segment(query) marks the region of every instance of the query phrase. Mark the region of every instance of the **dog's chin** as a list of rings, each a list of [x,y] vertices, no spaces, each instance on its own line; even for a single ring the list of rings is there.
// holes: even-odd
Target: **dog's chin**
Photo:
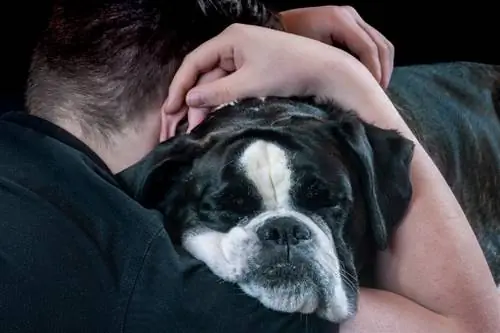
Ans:
[[[354,314],[356,307],[356,289],[346,288],[350,284],[342,280],[338,261],[333,246],[325,239],[323,244],[315,242],[292,248],[269,246],[262,244],[256,233],[243,227],[234,227],[228,232],[224,233],[204,228],[194,229],[184,235],[183,240],[184,247],[196,258],[206,263],[213,273],[226,281],[236,283],[248,295],[255,298],[268,308],[280,312],[290,313],[315,314],[329,321],[339,323],[348,319]],[[319,231],[315,231],[316,240],[323,236]]]
[[[274,262],[273,264],[259,265],[244,277],[245,278],[237,283],[246,294],[259,300],[262,304],[270,309],[281,312],[290,313],[314,314],[332,322],[340,323],[353,316],[353,306],[348,299],[343,299],[343,286],[335,286],[335,282],[330,279],[327,272],[322,272],[320,268],[305,260],[297,260],[293,262]]]
[[[290,286],[284,285],[268,286],[255,282],[239,283],[240,288],[247,294],[257,299],[266,307],[273,310],[281,312],[310,314],[316,312],[318,308],[319,300],[318,296],[314,289],[307,283],[296,283]]]
[[[311,274],[311,267],[304,262],[275,262],[271,264],[259,265],[257,268],[251,271],[239,285],[244,292],[251,296],[256,298],[265,306],[276,311],[291,313],[301,313],[308,314],[316,312],[320,301],[320,297],[315,280]]]

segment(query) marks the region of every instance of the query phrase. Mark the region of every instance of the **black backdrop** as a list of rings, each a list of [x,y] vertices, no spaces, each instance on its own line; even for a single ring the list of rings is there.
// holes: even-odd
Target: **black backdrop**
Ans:
[[[264,0],[269,5],[280,10],[305,6],[336,4],[348,4],[354,6],[367,21],[379,30],[394,43],[396,50],[396,65],[462,60],[476,61],[490,63],[500,63],[500,46],[498,46],[498,13],[493,2],[486,4],[476,1],[474,5],[463,2],[459,5],[455,3],[439,6],[428,4],[417,5],[413,2],[401,1],[353,1],[347,2],[312,0],[278,1]],[[0,32],[1,36],[0,59],[0,108],[11,107],[17,108],[22,107],[22,96],[28,68],[30,53],[38,34],[45,24],[50,11],[50,0],[6,0],[0,6]]]

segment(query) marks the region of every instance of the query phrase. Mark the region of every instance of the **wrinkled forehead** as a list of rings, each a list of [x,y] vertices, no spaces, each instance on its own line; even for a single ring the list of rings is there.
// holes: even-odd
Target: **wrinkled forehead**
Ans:
[[[269,127],[292,126],[297,123],[318,122],[324,121],[328,115],[325,110],[304,102],[288,99],[272,97],[265,98],[251,98],[240,101],[235,101],[224,104],[216,108],[216,112],[210,114],[208,118],[193,132],[194,136],[202,137],[209,136],[215,132],[222,133],[229,132],[233,133],[239,129],[245,129],[258,127],[263,128]]]
[[[214,174],[221,175],[226,173],[245,177],[262,187],[264,181],[269,186],[280,186],[289,182],[297,182],[301,175],[305,174],[335,183],[343,183],[346,173],[344,159],[339,152],[337,143],[332,135],[328,135],[325,124],[325,111],[312,105],[288,99],[263,98],[259,99],[250,99],[230,104],[217,111],[215,116],[203,123],[195,134],[201,142],[215,142],[199,163],[200,172],[210,172],[210,178],[214,178]]]
[[[277,209],[284,206],[290,199],[290,194],[298,187],[306,183],[316,188],[318,184],[326,186],[331,190],[345,191],[350,185],[348,172],[342,158],[334,147],[318,144],[311,144],[307,142],[301,142],[300,137],[294,137],[292,132],[287,135],[276,134],[276,141],[260,137],[250,137],[223,144],[213,148],[199,164],[199,170],[204,173],[204,179],[214,182],[235,182],[250,185],[259,193],[268,209]]]
[[[345,187],[349,181],[347,170],[340,157],[332,146],[330,154],[327,152],[328,148],[317,145],[312,147],[307,145],[298,145],[291,148],[281,145],[277,143],[260,139],[256,139],[245,146],[241,153],[236,159],[237,168],[259,189],[259,192],[263,192],[265,188],[273,188],[275,192],[291,188],[295,185],[305,182],[321,182],[330,184],[333,187]]]

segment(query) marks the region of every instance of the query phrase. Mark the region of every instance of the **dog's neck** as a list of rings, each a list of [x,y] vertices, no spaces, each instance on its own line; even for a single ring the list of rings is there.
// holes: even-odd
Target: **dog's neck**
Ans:
[[[92,149],[104,162],[113,174],[116,174],[131,166],[136,163],[149,153],[159,143],[161,123],[161,118],[159,113],[149,113],[142,121],[132,124],[118,133],[112,135],[106,138],[98,135],[93,136],[85,135],[79,124],[72,121],[56,121],[55,124],[64,129],[79,139]]]

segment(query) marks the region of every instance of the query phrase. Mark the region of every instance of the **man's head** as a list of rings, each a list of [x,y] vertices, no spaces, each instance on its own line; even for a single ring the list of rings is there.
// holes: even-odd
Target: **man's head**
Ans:
[[[393,229],[403,216],[411,196],[411,186],[408,171],[413,145],[395,132],[382,130],[363,123],[357,117],[330,104],[316,105],[301,101],[269,98],[264,100],[252,99],[224,107],[198,127],[192,134],[175,138],[159,147],[135,168],[127,171],[122,175],[140,202],[164,211],[171,235],[196,257],[207,264],[214,273],[223,279],[238,284],[248,295],[258,298],[265,306],[279,311],[313,313],[335,322],[342,321],[355,313],[359,271],[377,249],[385,249]]]
[[[256,1],[223,1],[195,0],[178,1],[164,0],[57,0],[48,26],[34,52],[31,67],[27,94],[27,106],[31,113],[57,123],[70,123],[78,126],[81,136],[88,138],[108,139],[139,123],[152,113],[159,115],[159,110],[166,97],[169,84],[183,57],[197,46],[220,32],[232,23],[237,22],[271,26],[276,23],[271,13]]]

